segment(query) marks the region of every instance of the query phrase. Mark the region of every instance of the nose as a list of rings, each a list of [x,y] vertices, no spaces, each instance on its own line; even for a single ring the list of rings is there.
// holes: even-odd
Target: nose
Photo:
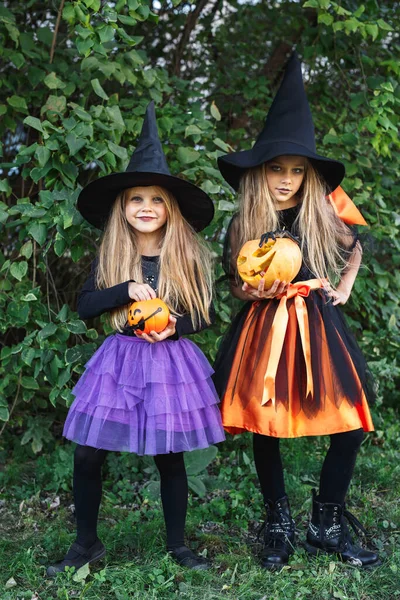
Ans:
[[[282,183],[289,183],[291,182],[290,171],[284,171],[282,174]]]

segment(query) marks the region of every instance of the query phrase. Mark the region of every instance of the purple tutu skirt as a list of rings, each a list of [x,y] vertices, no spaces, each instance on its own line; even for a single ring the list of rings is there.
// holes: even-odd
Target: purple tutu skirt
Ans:
[[[197,346],[187,339],[149,343],[139,338],[116,334],[107,338],[85,366],[86,370],[73,389],[75,399],[68,413],[63,434],[66,438],[79,444],[107,450],[133,452],[140,455],[156,455],[205,448],[212,444],[223,441],[225,437],[218,406],[219,400],[211,379],[213,371],[205,356]]]

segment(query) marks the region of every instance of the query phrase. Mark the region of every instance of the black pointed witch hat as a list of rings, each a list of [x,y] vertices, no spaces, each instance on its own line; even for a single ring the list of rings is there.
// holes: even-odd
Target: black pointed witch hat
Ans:
[[[85,219],[97,228],[104,228],[114,202],[118,193],[127,188],[139,186],[160,186],[171,192],[177,200],[182,215],[192,226],[197,231],[201,231],[210,223],[214,215],[214,206],[210,197],[197,186],[185,180],[171,175],[167,163],[158,134],[156,120],[154,103],[152,100],[147,108],[144,121],[138,143],[125,172],[111,174],[100,178],[88,184],[80,193],[77,204],[77,208]]]
[[[301,70],[301,63],[295,51],[288,62],[282,82],[268,113],[265,124],[252,149],[228,154],[218,158],[218,166],[225,180],[237,191],[241,177],[249,168],[258,166],[278,156],[287,155],[295,155],[307,157],[325,181],[329,192],[337,188],[345,175],[345,167],[341,162],[321,156],[316,151],[314,128],[312,117],[304,87]]]

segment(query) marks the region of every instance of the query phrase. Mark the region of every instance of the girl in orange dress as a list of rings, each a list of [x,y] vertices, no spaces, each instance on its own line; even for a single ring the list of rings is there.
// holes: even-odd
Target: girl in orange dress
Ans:
[[[343,163],[316,154],[313,123],[304,89],[299,58],[294,53],[289,62],[281,85],[268,114],[265,126],[252,149],[219,158],[219,167],[223,176],[239,193],[239,213],[233,217],[227,233],[224,256],[233,295],[246,301],[222,343],[215,366],[215,383],[222,397],[222,418],[225,429],[232,434],[253,431],[255,464],[267,512],[262,566],[271,569],[285,565],[294,549],[295,527],[285,489],[278,439],[317,435],[330,435],[331,443],[322,468],[318,496],[314,491],[312,514],[307,534],[306,548],[311,553],[325,552],[339,555],[342,560],[361,567],[376,566],[379,562],[378,555],[353,543],[346,523],[359,524],[345,508],[344,502],[364,433],[374,430],[367,400],[371,395],[365,360],[346,324],[338,305],[347,302],[361,262],[362,249],[356,234],[347,224],[366,224],[357,209],[339,186],[345,172]],[[299,273],[292,282],[276,280],[268,290],[262,278],[256,290],[238,279],[236,262],[239,251],[245,242],[277,230],[286,230],[298,239],[302,254],[302,263]]]

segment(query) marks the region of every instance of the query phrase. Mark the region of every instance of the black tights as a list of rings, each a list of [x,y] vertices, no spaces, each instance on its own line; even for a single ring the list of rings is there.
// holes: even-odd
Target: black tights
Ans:
[[[331,443],[323,464],[320,476],[319,497],[320,502],[343,503],[352,477],[357,455],[363,439],[363,429],[330,435]],[[285,496],[284,476],[278,438],[254,434],[253,439],[253,444],[255,464],[265,504],[269,500],[275,501]]]
[[[77,528],[77,542],[88,549],[97,539],[97,523],[102,491],[102,480],[101,469],[107,454],[106,450],[100,450],[87,446],[77,446],[75,451],[73,485]],[[188,494],[188,486],[183,453],[171,453],[153,457],[160,474],[161,486],[161,496],[167,533],[167,547],[171,549],[184,545],[184,530],[186,517]]]

